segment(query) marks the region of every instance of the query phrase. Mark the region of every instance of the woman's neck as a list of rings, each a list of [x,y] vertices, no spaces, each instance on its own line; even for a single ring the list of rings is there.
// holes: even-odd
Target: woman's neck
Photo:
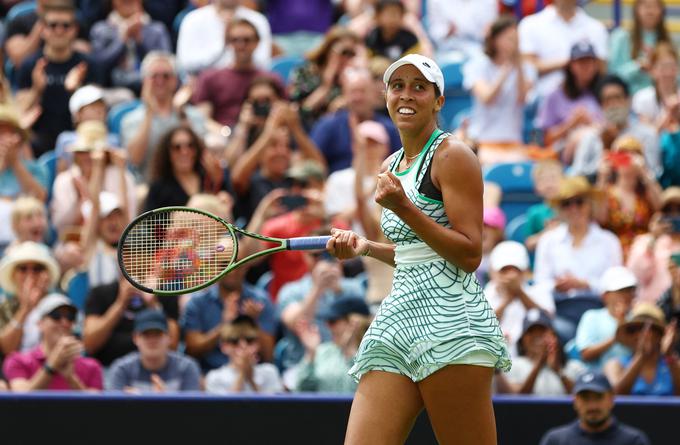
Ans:
[[[404,148],[405,156],[409,157],[413,157],[420,153],[427,142],[437,127],[435,121],[432,121],[431,124],[423,128],[419,131],[411,133],[411,132],[400,131],[400,137]]]
[[[580,242],[585,236],[587,233],[589,225],[589,221],[584,223],[579,221],[580,222],[573,222],[568,225],[568,229],[573,238],[576,243]]]
[[[616,185],[619,190],[626,192],[635,192],[638,184],[638,179],[637,175],[630,175],[620,174],[617,178]]]
[[[663,99],[676,95],[678,92],[677,82],[674,80],[667,80],[657,82],[657,93],[663,104]]]

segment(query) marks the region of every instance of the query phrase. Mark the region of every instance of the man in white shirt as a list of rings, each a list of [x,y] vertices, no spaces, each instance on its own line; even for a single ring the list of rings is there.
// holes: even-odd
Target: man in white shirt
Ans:
[[[529,285],[526,280],[527,272],[529,268],[529,258],[526,248],[521,244],[515,241],[505,241],[498,244],[490,254],[490,273],[491,279],[484,289],[484,294],[495,312],[507,341],[513,357],[516,353],[516,343],[522,333],[523,323],[528,310],[536,308],[550,315],[554,314],[555,308],[551,293],[546,287]]]
[[[252,23],[257,30],[259,41],[254,53],[254,62],[257,67],[264,70],[268,70],[271,62],[272,38],[270,25],[266,17],[261,13],[240,5],[240,0],[213,0],[211,4],[197,9],[187,14],[180,26],[177,45],[177,60],[179,69],[182,73],[197,74],[208,68],[220,68],[230,65],[234,58],[233,50],[226,44],[226,24],[234,18],[242,18]]]
[[[535,65],[539,73],[540,77],[536,87],[536,92],[539,97],[544,97],[558,87],[564,79],[563,70],[568,61],[571,47],[581,41],[587,41],[592,44],[598,57],[602,62],[604,69],[604,62],[607,58],[607,48],[608,36],[606,28],[602,23],[588,15],[578,4],[578,0],[555,0],[552,5],[548,6],[538,13],[526,17],[519,23],[519,32],[520,52]]]
[[[428,32],[437,48],[438,53],[442,56],[453,51],[458,51],[468,55],[481,51],[483,42],[488,29],[491,24],[498,16],[497,0],[427,0],[427,18]]]

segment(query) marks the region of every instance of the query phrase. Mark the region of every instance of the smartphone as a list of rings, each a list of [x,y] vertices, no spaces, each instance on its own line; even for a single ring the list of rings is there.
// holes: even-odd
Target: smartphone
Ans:
[[[671,227],[671,232],[674,233],[680,233],[680,216],[673,216],[671,217],[664,217],[662,221],[669,224]]]
[[[632,159],[630,154],[625,152],[611,152],[607,154],[607,158],[611,163],[614,167],[618,168],[630,166]]]
[[[301,195],[287,195],[281,197],[281,205],[289,210],[293,210],[298,209],[307,205],[307,198]]]
[[[252,103],[254,115],[260,117],[267,117],[269,114],[271,107],[271,103],[268,101],[256,101]]]

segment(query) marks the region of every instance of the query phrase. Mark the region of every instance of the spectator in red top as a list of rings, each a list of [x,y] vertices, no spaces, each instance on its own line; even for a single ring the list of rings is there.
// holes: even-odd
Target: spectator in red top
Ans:
[[[288,191],[276,190],[267,195],[252,217],[247,229],[270,237],[283,238],[309,236],[322,225],[325,219],[322,194],[325,178],[325,172],[322,166],[315,161],[307,160],[293,165],[288,171],[287,175],[293,183]],[[268,257],[273,277],[268,289],[271,298],[275,303],[280,288],[286,283],[297,280],[306,274],[309,268],[302,251],[285,251],[276,253]],[[284,211],[273,218],[267,218],[267,212]],[[275,247],[269,243],[262,243],[262,248]]]
[[[40,317],[39,325],[41,341],[39,346],[24,353],[13,353],[5,361],[3,370],[12,390],[17,391],[52,390],[83,390],[102,389],[102,367],[96,360],[82,356],[83,348],[82,343],[72,335],[73,327],[77,314],[77,309],[66,296],[59,294],[51,294],[40,301],[36,309]]]

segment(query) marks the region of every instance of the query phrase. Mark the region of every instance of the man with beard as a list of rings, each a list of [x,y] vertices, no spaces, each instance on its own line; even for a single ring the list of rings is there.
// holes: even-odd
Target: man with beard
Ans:
[[[575,395],[573,403],[579,419],[569,424],[552,429],[543,436],[540,445],[572,445],[600,443],[604,444],[633,445],[649,445],[650,441],[645,433],[637,429],[619,422],[611,413],[614,405],[614,394],[610,383],[603,374],[595,372],[587,372],[580,376],[574,386],[573,391]]]

